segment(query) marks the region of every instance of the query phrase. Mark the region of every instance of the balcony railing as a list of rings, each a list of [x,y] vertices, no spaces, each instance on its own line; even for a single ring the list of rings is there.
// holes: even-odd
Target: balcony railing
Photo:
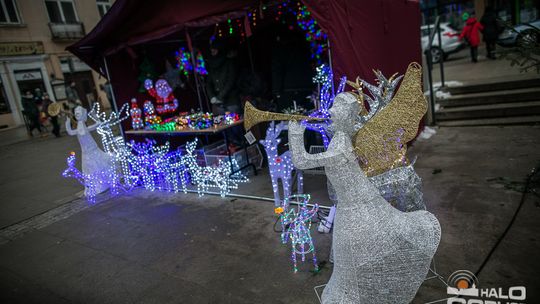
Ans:
[[[50,30],[52,35],[53,39],[58,40],[77,40],[83,38],[85,34],[84,24],[80,23],[49,23]]]

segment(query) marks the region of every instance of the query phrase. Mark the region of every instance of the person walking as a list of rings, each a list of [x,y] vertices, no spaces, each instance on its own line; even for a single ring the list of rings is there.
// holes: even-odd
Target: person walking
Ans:
[[[496,14],[492,7],[487,6],[485,10],[484,14],[481,19],[480,22],[484,28],[483,32],[483,39],[486,44],[487,57],[491,59],[496,59],[494,54],[495,50],[496,42],[499,32],[499,26]]]
[[[55,102],[52,101],[47,93],[46,93],[44,94],[43,95],[43,101],[42,110],[45,114],[50,120],[53,127],[52,132],[57,138],[60,137],[60,126],[58,120],[58,114],[57,116],[53,116],[49,115],[48,110],[49,106]]]
[[[41,126],[39,120],[39,110],[34,100],[34,97],[30,91],[27,91],[23,97],[22,96],[21,102],[23,109],[23,114],[26,118],[28,131],[30,136],[33,136],[32,131],[37,128],[41,135],[42,131]]]
[[[206,81],[206,89],[207,95],[211,102],[214,114],[222,115],[226,112],[240,112],[240,98],[236,89],[237,71],[236,61],[234,52],[227,54],[224,45],[219,41],[214,41],[210,47],[210,56],[207,60],[208,75]]]
[[[478,61],[478,46],[480,43],[480,37],[479,32],[483,30],[483,25],[473,16],[471,16],[467,13],[463,13],[462,17],[466,24],[461,33],[459,37],[460,40],[465,39],[469,45],[472,62],[475,63]]]

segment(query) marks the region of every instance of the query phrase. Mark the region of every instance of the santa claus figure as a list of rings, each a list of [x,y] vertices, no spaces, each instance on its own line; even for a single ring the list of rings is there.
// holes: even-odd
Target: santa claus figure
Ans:
[[[157,80],[154,87],[153,80],[147,79],[144,84],[147,91],[150,95],[156,99],[156,111],[160,114],[173,113],[178,107],[178,101],[173,94],[173,90],[170,86],[166,80],[162,79]]]

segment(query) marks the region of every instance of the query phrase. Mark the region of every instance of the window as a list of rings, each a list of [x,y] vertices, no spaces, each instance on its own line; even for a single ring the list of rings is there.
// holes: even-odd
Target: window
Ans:
[[[96,0],[97,4],[97,6],[101,19],[111,7],[110,0]]]
[[[15,0],[0,0],[0,23],[3,24],[17,24],[21,23],[21,21],[18,12],[17,6]]]
[[[62,23],[69,24],[78,23],[78,19],[76,14],[74,5],[72,0],[45,0],[46,7],[49,17],[51,23]]]

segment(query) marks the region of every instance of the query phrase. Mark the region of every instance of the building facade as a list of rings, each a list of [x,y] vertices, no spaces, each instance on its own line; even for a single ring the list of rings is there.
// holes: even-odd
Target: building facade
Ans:
[[[95,26],[111,6],[114,0],[0,0],[0,128],[12,127],[24,125],[25,121],[21,104],[21,96],[29,91],[36,96],[46,91],[52,99],[58,101],[66,100],[66,86],[73,85],[81,103],[88,108],[93,102],[100,102],[105,109],[111,107],[103,88],[106,80],[64,49],[83,37]]]

